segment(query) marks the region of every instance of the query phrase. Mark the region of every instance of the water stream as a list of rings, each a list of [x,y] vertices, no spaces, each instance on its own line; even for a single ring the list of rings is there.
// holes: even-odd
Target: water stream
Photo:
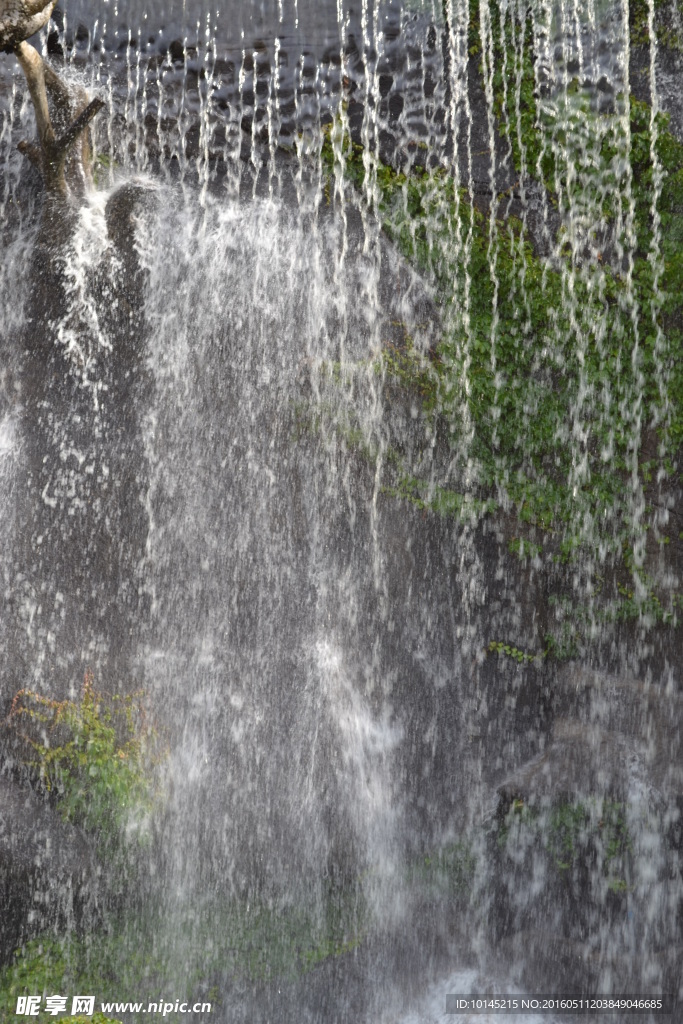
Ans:
[[[5,716],[18,689],[79,705],[84,675],[102,693],[141,694],[156,735],[154,798],[127,816],[129,839],[108,861],[92,838],[104,881],[89,904],[54,866],[59,902],[26,912],[39,885],[28,870],[28,905],[7,882],[0,983],[14,1000],[11,963],[48,964],[27,995],[98,986],[97,1001],[199,1000],[213,1005],[193,1020],[415,1022],[504,1018],[446,1014],[447,993],[664,994],[680,1001],[666,1020],[683,1020],[683,752],[681,746],[681,308],[676,276],[682,239],[679,49],[651,30],[660,7],[623,0],[444,0],[172,0],[65,0],[37,44],[64,77],[107,101],[93,125],[96,188],[84,198],[62,261],[65,300],[34,316],[29,264],[40,212],[40,183],[16,149],[34,130],[29,94],[10,54],[0,62],[0,347],[0,552],[4,598],[0,695]],[[14,748],[3,738],[1,783],[25,793],[30,787]],[[526,1015],[517,1021],[602,1020],[604,1016]],[[55,811],[61,796],[37,791]],[[121,1007],[115,1019],[143,1019]]]

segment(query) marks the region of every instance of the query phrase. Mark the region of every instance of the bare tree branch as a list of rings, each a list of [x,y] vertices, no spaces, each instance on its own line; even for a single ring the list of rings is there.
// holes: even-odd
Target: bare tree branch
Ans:
[[[44,148],[54,142],[54,134],[49,113],[44,71],[44,64],[41,57],[34,47],[23,40],[16,48],[15,52],[26,78],[34,108],[40,143]]]
[[[66,151],[77,139],[82,132],[87,128],[91,121],[105,105],[104,101],[98,97],[90,102],[86,108],[79,114],[55,143],[55,148],[59,151]]]
[[[67,122],[71,116],[72,98],[72,93],[63,81],[48,64],[44,64],[44,76],[48,97],[59,110],[64,112]]]
[[[26,78],[35,112],[39,143],[38,147],[25,143],[20,146],[21,151],[41,169],[48,194],[66,196],[70,185],[72,190],[81,190],[90,173],[91,155],[86,133],[91,121],[104,105],[103,100],[95,99],[88,104],[85,92],[74,95],[51,68],[46,65],[37,50],[23,39],[14,49]],[[82,136],[82,143],[78,154],[69,152]],[[48,97],[52,101],[57,133],[51,118]],[[0,0],[1,12],[3,0]]]
[[[42,29],[49,20],[57,0],[9,0],[0,0],[0,49],[10,53],[22,42]]]
[[[24,140],[19,142],[17,149],[30,160],[38,169],[42,171],[42,152],[39,146]]]

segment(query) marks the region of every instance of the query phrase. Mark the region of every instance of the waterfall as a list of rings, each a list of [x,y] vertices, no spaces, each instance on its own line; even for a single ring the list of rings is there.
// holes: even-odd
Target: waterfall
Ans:
[[[20,998],[92,991],[98,1002],[196,1002],[193,1019],[398,1022],[499,1018],[448,1010],[449,996],[659,998],[683,1001],[681,662],[681,272],[683,142],[677,80],[682,42],[676,6],[654,0],[139,0],[64,0],[34,44],[67,85],[106,102],[92,124],[93,182],[53,238],[39,172],[18,149],[36,130],[30,95],[12,54],[0,60],[0,493],[2,561],[0,787],[0,1021]],[[564,1019],[528,1008],[519,1021]],[[110,1016],[130,1021],[149,1010],[121,1008]]]

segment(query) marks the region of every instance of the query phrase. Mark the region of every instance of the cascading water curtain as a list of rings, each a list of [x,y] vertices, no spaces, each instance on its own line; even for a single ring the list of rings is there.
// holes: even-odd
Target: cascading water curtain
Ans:
[[[677,454],[680,448],[680,319],[678,243],[661,225],[679,224],[681,147],[659,110],[655,70],[657,51],[653,4],[630,11],[628,4],[564,3],[448,3],[442,5],[446,22],[450,137],[454,146],[433,174],[410,179],[402,188],[419,194],[418,215],[429,225],[418,229],[413,216],[407,248],[428,265],[446,314],[434,389],[435,413],[451,433],[454,487],[513,510],[519,524],[518,547],[545,562],[551,574],[570,582],[570,592],[556,593],[556,621],[545,649],[575,654],[613,622],[636,621],[645,627],[675,620],[681,596],[658,554],[671,540]],[[644,15],[649,35],[649,101],[636,97],[630,83],[630,24]],[[474,166],[471,145],[472,96],[484,96],[486,116],[486,168]],[[581,610],[564,615],[580,594]]]
[[[120,1000],[194,996],[228,1021],[398,1020],[413,992],[456,965],[462,985],[484,984],[475,972],[557,981],[546,956],[550,928],[585,988],[637,975],[644,986],[674,978],[681,932],[679,698],[674,685],[683,609],[680,459],[683,433],[683,143],[669,124],[661,50],[682,47],[680,19],[668,0],[66,0],[37,45],[65,78],[107,101],[93,125],[94,178],[52,271],[60,309],[32,324],[23,303],[50,290],[26,273],[40,228],[40,188],[17,146],[35,131],[30,97],[11,55],[0,58],[0,348],[0,574],[9,597],[2,632],[6,689],[14,744],[19,720],[73,729],[80,761],[51,782],[61,734],[35,735],[22,762],[2,737],[0,786],[36,803],[35,817],[92,865],[92,903],[52,911],[46,886],[21,881],[25,903],[10,921],[20,954],[0,950],[0,995],[30,984],[79,991],[107,982]],[[64,463],[69,492],[38,494],[35,535],[19,543],[30,510],[18,482],[32,428],[50,418],[51,456],[32,449],[35,465]],[[34,331],[61,360],[45,388],[54,406],[24,400],[41,374],[40,356],[22,370]],[[117,812],[93,829],[83,793],[111,773]],[[109,528],[110,500],[90,501],[99,464],[118,495],[119,531]],[[92,659],[113,696],[66,676]],[[24,663],[45,692],[12,702]],[[50,693],[49,654],[72,696]],[[34,628],[49,597],[56,611],[38,639]],[[77,891],[68,872],[60,877],[60,898]],[[36,599],[15,613],[28,578]],[[82,533],[69,532],[77,497]]]

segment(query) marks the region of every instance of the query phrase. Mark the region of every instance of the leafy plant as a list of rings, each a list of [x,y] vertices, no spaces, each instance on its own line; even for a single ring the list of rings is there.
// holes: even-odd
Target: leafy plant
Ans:
[[[541,555],[543,550],[542,545],[537,544],[529,540],[518,538],[514,538],[508,545],[510,551],[518,556],[522,560],[527,558],[536,559]]]
[[[551,811],[547,825],[546,847],[558,870],[562,872],[571,868],[580,850],[584,846],[590,827],[590,816],[586,807],[582,804],[575,804],[567,803],[555,808]]]
[[[169,911],[156,904],[141,911],[130,910],[84,938],[74,934],[56,940],[52,935],[40,937],[16,952],[12,965],[0,969],[0,1024],[13,1020],[17,996],[74,992],[97,993],[100,1000],[127,1001],[133,996],[138,1002],[157,1001],[159,992],[172,989],[176,999],[191,1001],[214,990],[209,1001],[217,1003],[216,986],[224,987],[226,976],[241,984],[266,983],[276,978],[291,979],[303,976],[324,961],[348,954],[362,944],[368,925],[368,911],[361,894],[357,891],[325,896],[320,906],[311,901],[295,905],[278,906],[269,902],[213,899],[199,906],[188,903]],[[41,1014],[38,1024],[54,1018]],[[144,1009],[136,1019],[147,1020]]]
[[[24,689],[15,695],[5,725],[20,742],[31,782],[53,801],[64,819],[110,840],[115,839],[133,819],[143,817],[152,807],[154,792],[151,769],[158,753],[157,735],[148,721],[141,692],[123,697],[96,692],[92,673],[86,672],[81,701],[58,701]]]
[[[25,995],[42,997],[58,993],[65,994],[78,988],[83,981],[85,991],[94,991],[97,977],[85,978],[75,969],[74,945],[46,936],[29,943],[16,954],[13,964],[0,970],[0,1024],[17,1020],[15,1013],[18,997]],[[93,1024],[120,1024],[101,1013],[96,1012],[91,1017],[69,1016],[69,1024],[83,1024],[87,1021]],[[56,1018],[43,1010],[31,1019],[41,1024]],[[75,945],[79,947],[83,945],[76,940]]]
[[[631,97],[618,96],[610,109],[597,107],[577,79],[549,96],[539,87],[533,16],[524,6],[500,8],[492,2],[490,21],[494,107],[499,127],[509,144],[508,160],[526,182],[531,177],[542,185],[546,209],[559,215],[558,237],[546,239],[552,256],[542,258],[535,249],[525,220],[509,215],[511,195],[494,196],[490,210],[482,213],[444,168],[397,171],[373,159],[371,189],[385,231],[434,287],[444,331],[432,362],[417,363],[409,347],[385,352],[377,365],[393,388],[408,390],[420,403],[430,440],[448,438],[443,479],[430,452],[384,475],[383,493],[446,516],[485,515],[501,507],[545,535],[542,544],[519,544],[518,553],[544,559],[546,567],[580,564],[590,598],[548,635],[547,654],[569,656],[585,648],[597,623],[635,621],[645,626],[679,623],[680,597],[662,580],[649,579],[645,559],[648,539],[662,550],[671,539],[658,525],[656,508],[662,504],[661,489],[678,473],[683,443],[683,146],[668,130],[667,118]],[[351,142],[342,118],[326,129],[322,147],[322,164],[365,194],[369,164],[362,146]],[[481,43],[482,25],[475,2],[470,23],[471,44]],[[353,404],[355,394],[340,391],[340,401]]]
[[[553,806],[547,813],[540,813],[538,809],[528,806],[521,800],[514,800],[497,836],[499,848],[505,852],[510,846],[532,846],[540,842],[545,850],[555,870],[563,876],[573,871],[579,864],[586,865],[595,861],[600,865],[601,876],[608,890],[615,893],[623,893],[630,889],[625,877],[629,872],[629,858],[633,850],[633,844],[628,825],[626,807],[622,802],[611,800],[568,801]]]
[[[533,654],[527,653],[510,644],[498,641],[492,641],[488,644],[487,653],[496,653],[501,654],[513,659],[519,663],[532,662],[539,658],[543,658],[547,652],[543,652],[540,654]]]

